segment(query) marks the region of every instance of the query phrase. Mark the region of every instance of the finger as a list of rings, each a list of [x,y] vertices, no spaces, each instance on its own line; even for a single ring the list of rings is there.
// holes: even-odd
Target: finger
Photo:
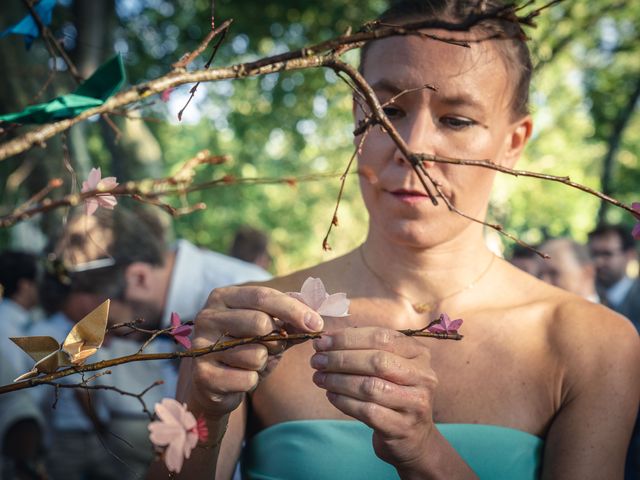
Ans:
[[[271,316],[261,311],[244,309],[229,309],[225,308],[220,310],[209,309],[205,309],[200,312],[196,318],[195,323],[195,332],[197,336],[203,336],[209,340],[214,341],[223,333],[228,336],[239,338],[267,335],[272,332],[277,328],[277,324]]]
[[[313,346],[317,351],[340,350],[381,350],[397,354],[407,358],[414,358],[423,354],[429,349],[416,339],[390,329],[375,327],[364,327],[362,328],[346,328],[323,334],[322,337],[313,341]]]
[[[256,286],[247,286],[243,287],[228,287],[214,290],[210,297],[214,303],[222,301],[227,307],[232,308],[259,310],[279,319],[296,329],[302,331],[321,331],[324,325],[322,318],[318,313],[303,303],[277,290],[268,287]]]
[[[426,390],[414,387],[402,386],[377,377],[339,374],[320,372],[315,372],[313,376],[314,383],[330,392],[348,396],[366,402],[372,402],[396,411],[407,412],[421,412],[429,409],[431,402],[430,398]]]
[[[389,437],[401,437],[406,430],[404,417],[401,414],[381,405],[371,402],[367,402],[344,395],[331,392],[327,392],[326,396],[330,403],[343,413],[363,422],[371,428]]]
[[[311,366],[317,370],[327,373],[341,373],[354,375],[373,376],[401,385],[419,385],[425,383],[431,372],[430,368],[421,361],[418,365],[416,362],[382,350],[339,350],[337,351],[328,351],[315,353],[310,360]]]
[[[236,368],[224,364],[219,362],[209,361],[202,361],[202,358],[198,358],[194,370],[194,382],[199,390],[205,395],[216,401],[220,400],[219,396],[232,393],[242,393],[250,391],[255,388],[259,380],[259,376],[256,371]]]
[[[243,345],[221,352],[215,356],[215,361],[230,367],[249,370],[260,371],[265,368],[268,357],[268,352],[266,347],[261,344],[250,344]]]

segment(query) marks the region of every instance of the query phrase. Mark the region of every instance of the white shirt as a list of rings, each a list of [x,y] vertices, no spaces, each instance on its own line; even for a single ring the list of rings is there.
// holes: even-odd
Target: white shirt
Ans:
[[[612,286],[607,289],[606,292],[607,299],[612,307],[617,308],[622,304],[632,286],[633,286],[634,280],[626,276],[625,276]]]
[[[172,312],[177,312],[183,322],[193,320],[204,305],[211,291],[216,288],[253,281],[264,281],[272,278],[268,272],[254,264],[250,263],[212,251],[201,249],[185,240],[178,240],[177,245],[177,252],[161,326],[165,328],[170,325],[170,317]]]
[[[3,356],[4,360],[11,362],[14,369],[23,373],[29,370],[32,366],[32,362],[29,356],[25,353],[10,340],[10,337],[19,337],[29,335],[28,331],[31,320],[29,312],[15,302],[7,298],[3,298],[0,302],[0,324],[2,327],[2,335],[0,335],[0,352]]]
[[[110,385],[129,393],[139,394],[159,379],[165,383],[152,388],[142,397],[148,410],[153,413],[154,405],[167,397],[175,397],[178,376],[177,361],[165,360],[153,360],[155,361],[133,362],[107,368],[113,373],[97,377],[96,382],[101,385]],[[144,412],[141,403],[134,397],[122,395],[112,390],[100,390],[99,394],[109,411],[112,417],[148,418]],[[118,337],[112,335],[104,346],[91,358],[93,362],[116,358],[136,353],[142,344],[124,337]],[[175,351],[174,342],[168,338],[158,337],[148,346],[143,353],[162,353]]]

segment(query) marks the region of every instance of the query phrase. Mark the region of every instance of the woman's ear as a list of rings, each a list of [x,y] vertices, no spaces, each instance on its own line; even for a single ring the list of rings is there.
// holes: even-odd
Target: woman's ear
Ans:
[[[526,115],[515,122],[510,126],[510,130],[507,139],[506,152],[503,165],[509,168],[513,168],[517,162],[532,133],[533,123],[532,119],[530,115]]]

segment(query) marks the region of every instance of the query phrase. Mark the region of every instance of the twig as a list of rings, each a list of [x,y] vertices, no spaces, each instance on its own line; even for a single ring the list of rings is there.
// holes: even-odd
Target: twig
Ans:
[[[252,185],[285,184],[289,185],[301,182],[320,181],[325,179],[338,177],[340,173],[323,173],[319,174],[312,174],[295,177],[265,178],[237,178],[227,175],[211,181],[185,187],[173,188],[168,188],[175,183],[168,179],[163,179],[150,182],[146,180],[135,182],[127,182],[110,190],[95,190],[68,195],[56,200],[45,199],[39,204],[23,211],[11,213],[0,217],[0,228],[11,226],[38,214],[45,213],[66,206],[77,206],[87,199],[101,195],[128,196],[138,201],[156,205],[164,209],[173,215],[177,216],[205,208],[205,204],[199,203],[190,207],[178,209],[157,200],[160,196],[179,195],[202,190],[221,187]]]
[[[135,362],[182,358],[188,357],[193,358],[223,351],[243,345],[267,342],[300,342],[321,337],[324,332],[290,334],[272,333],[266,335],[232,339],[225,341],[217,341],[208,347],[165,353],[141,354],[134,354],[80,366],[73,366],[45,376],[33,378],[0,387],[0,394],[11,392],[34,387],[43,383],[49,383],[53,381],[76,373],[101,370],[113,366]],[[450,334],[443,334],[427,332],[420,330],[413,333],[409,330],[400,330],[401,333],[444,340],[460,340],[462,336]]]
[[[411,35],[413,31],[430,28],[454,31],[466,31],[485,20],[496,17],[496,11],[471,15],[462,22],[449,22],[438,20],[426,20],[407,25],[400,29],[393,27],[382,27],[367,31],[361,31],[348,36],[343,36],[322,42],[312,46],[246,63],[222,68],[189,72],[175,70],[162,77],[135,86],[112,97],[101,106],[89,109],[74,117],[49,124],[33,130],[0,145],[0,161],[27,150],[35,145],[44,145],[46,140],[78,123],[98,114],[106,113],[141,100],[151,95],[160,93],[166,89],[188,83],[223,80],[251,76],[256,76],[283,71],[325,66],[335,57],[324,56],[326,52],[338,51],[342,53],[361,46],[368,41],[398,35]]]
[[[331,248],[327,242],[333,227],[338,225],[338,218],[337,213],[342,198],[347,176],[349,173],[354,160],[359,153],[370,130],[369,127],[363,132],[362,137],[350,158],[344,172],[340,177],[340,186],[332,219],[322,243],[322,248],[326,251],[331,250]]]
[[[197,50],[193,53],[197,55],[205,49],[210,40],[215,37],[217,33],[221,32],[221,34],[213,49],[211,56],[203,68],[208,70],[221,44],[224,40],[228,31],[228,29],[231,23],[231,20],[227,20],[227,25],[224,24],[220,27],[225,27],[217,30],[215,29],[207,36],[206,43],[204,43],[198,48],[202,47],[201,51]],[[190,90],[190,95],[185,105],[177,114],[178,120],[181,121],[184,112],[194,97],[198,87],[201,82],[197,82]],[[187,56],[187,63],[191,61],[195,57],[191,57],[191,60]],[[214,22],[212,16],[212,27]]]
[[[32,5],[30,0],[22,0],[36,23],[40,33],[43,39],[48,40],[65,62],[71,75],[78,84],[82,82],[83,80],[77,69],[64,50],[59,44],[48,27],[44,24]],[[50,50],[49,52],[55,65],[56,54]]]

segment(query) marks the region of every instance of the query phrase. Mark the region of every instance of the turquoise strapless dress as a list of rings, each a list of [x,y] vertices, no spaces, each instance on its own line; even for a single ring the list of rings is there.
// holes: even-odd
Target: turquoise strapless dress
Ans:
[[[241,463],[243,479],[252,480],[387,480],[399,478],[394,468],[377,457],[372,448],[372,430],[361,422],[345,420],[303,420],[280,423],[261,431],[248,442],[243,452]],[[538,479],[543,447],[543,439],[522,431],[498,426],[471,424],[437,424],[438,429],[482,480],[521,480]]]

